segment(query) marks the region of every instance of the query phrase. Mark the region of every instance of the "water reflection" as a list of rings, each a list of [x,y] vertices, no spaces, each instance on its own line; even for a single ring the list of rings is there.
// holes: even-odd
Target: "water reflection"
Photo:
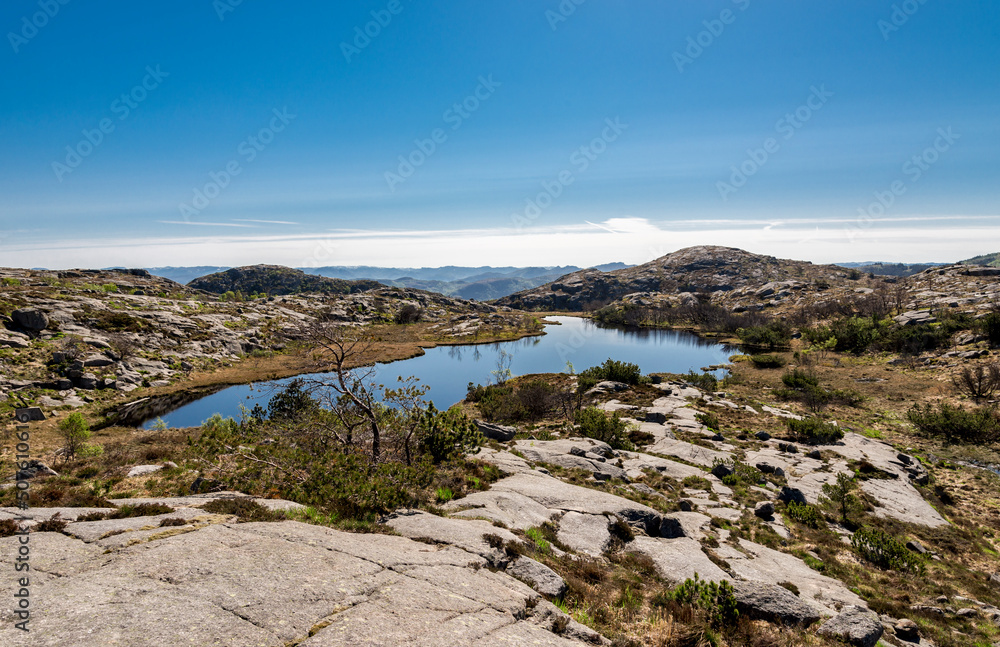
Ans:
[[[379,384],[394,385],[399,377],[415,376],[430,389],[426,397],[441,409],[465,398],[467,383],[488,383],[499,368],[498,360],[504,352],[511,355],[509,367],[513,375],[566,372],[571,364],[576,372],[602,363],[609,358],[638,364],[644,373],[655,372],[685,373],[690,370],[700,371],[702,367],[726,363],[735,349],[681,331],[607,328],[577,317],[548,317],[559,325],[546,325],[545,334],[512,341],[473,345],[443,346],[427,349],[422,356],[376,366],[374,378]],[[251,408],[256,401],[265,404],[275,389],[289,380],[231,387],[181,407],[161,417],[172,426],[196,426],[216,412],[226,416],[239,416],[241,404]]]

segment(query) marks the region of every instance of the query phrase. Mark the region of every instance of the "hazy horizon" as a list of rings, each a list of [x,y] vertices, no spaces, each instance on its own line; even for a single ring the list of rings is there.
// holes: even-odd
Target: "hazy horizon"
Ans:
[[[950,262],[1000,250],[998,83],[1000,12],[986,5],[854,0],[827,6],[728,0],[693,3],[557,1],[479,5],[380,0],[338,5],[303,3],[292,6],[217,0],[89,5],[24,0],[0,6],[7,47],[0,115],[5,145],[0,157],[0,266],[70,268],[275,264],[297,267],[362,265],[400,267],[638,264],[691,245],[722,245],[783,258],[825,263],[860,261]]]

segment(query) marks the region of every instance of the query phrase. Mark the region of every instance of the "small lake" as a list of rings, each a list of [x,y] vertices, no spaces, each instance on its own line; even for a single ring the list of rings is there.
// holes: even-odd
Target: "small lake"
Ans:
[[[566,372],[570,362],[576,372],[602,363],[608,358],[638,364],[643,373],[658,372],[682,373],[728,362],[728,357],[738,350],[733,347],[705,340],[693,334],[682,331],[602,327],[583,317],[547,317],[558,324],[545,326],[545,334],[507,342],[425,348],[425,355],[376,366],[377,382],[394,387],[399,376],[416,376],[429,390],[425,397],[442,410],[464,399],[469,382],[484,384],[491,380],[502,352],[511,354],[510,369],[513,375]],[[256,402],[264,407],[277,388],[296,378],[286,378],[281,380],[229,387],[185,405],[160,416],[170,427],[197,426],[216,413],[239,419],[241,405],[251,409]],[[154,421],[147,421],[144,426],[150,428]]]

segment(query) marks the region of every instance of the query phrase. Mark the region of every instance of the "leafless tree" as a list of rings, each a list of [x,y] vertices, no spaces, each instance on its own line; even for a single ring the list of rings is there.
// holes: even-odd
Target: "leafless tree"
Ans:
[[[389,440],[398,441],[399,449],[409,461],[410,445],[416,429],[416,417],[426,403],[422,398],[427,389],[416,385],[413,378],[401,379],[398,388],[388,389],[376,382],[376,368],[368,363],[375,363],[374,343],[368,335],[352,327],[325,322],[315,322],[295,332],[310,349],[311,370],[321,376],[303,379],[304,386],[330,413],[326,422],[316,421],[328,436],[344,446],[370,445],[371,460],[377,464],[383,457],[383,445],[389,432]]]
[[[109,346],[114,354],[121,361],[126,361],[135,355],[139,345],[135,338],[124,332],[110,332],[107,337]]]
[[[979,364],[974,367],[965,367],[960,372],[953,376],[953,383],[958,392],[973,398],[978,402],[991,396],[1000,386],[1000,364],[995,362],[990,364]]]

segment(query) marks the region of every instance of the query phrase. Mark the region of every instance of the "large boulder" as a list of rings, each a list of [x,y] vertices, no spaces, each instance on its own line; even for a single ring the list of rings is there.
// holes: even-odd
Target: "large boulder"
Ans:
[[[803,601],[786,588],[771,583],[748,581],[736,581],[733,585],[739,611],[749,617],[787,625],[809,626],[821,618],[817,609]]]
[[[479,430],[485,437],[502,442],[506,442],[512,440],[517,432],[517,428],[489,423],[481,420],[475,420],[475,424]]]
[[[878,616],[874,613],[860,606],[852,605],[846,607],[837,615],[823,623],[817,633],[848,641],[857,647],[875,647],[883,632],[883,626]]]
[[[568,588],[564,580],[554,571],[545,565],[525,556],[520,556],[507,566],[506,573],[526,583],[539,593],[550,597],[561,598],[566,592]]]
[[[559,542],[578,552],[599,558],[611,545],[612,538],[609,528],[609,519],[603,515],[583,514],[571,511],[566,513],[559,522],[559,529],[557,535]]]
[[[17,328],[33,332],[38,332],[47,328],[49,324],[49,320],[47,316],[43,311],[33,308],[24,308],[13,311],[12,316],[12,321]]]

